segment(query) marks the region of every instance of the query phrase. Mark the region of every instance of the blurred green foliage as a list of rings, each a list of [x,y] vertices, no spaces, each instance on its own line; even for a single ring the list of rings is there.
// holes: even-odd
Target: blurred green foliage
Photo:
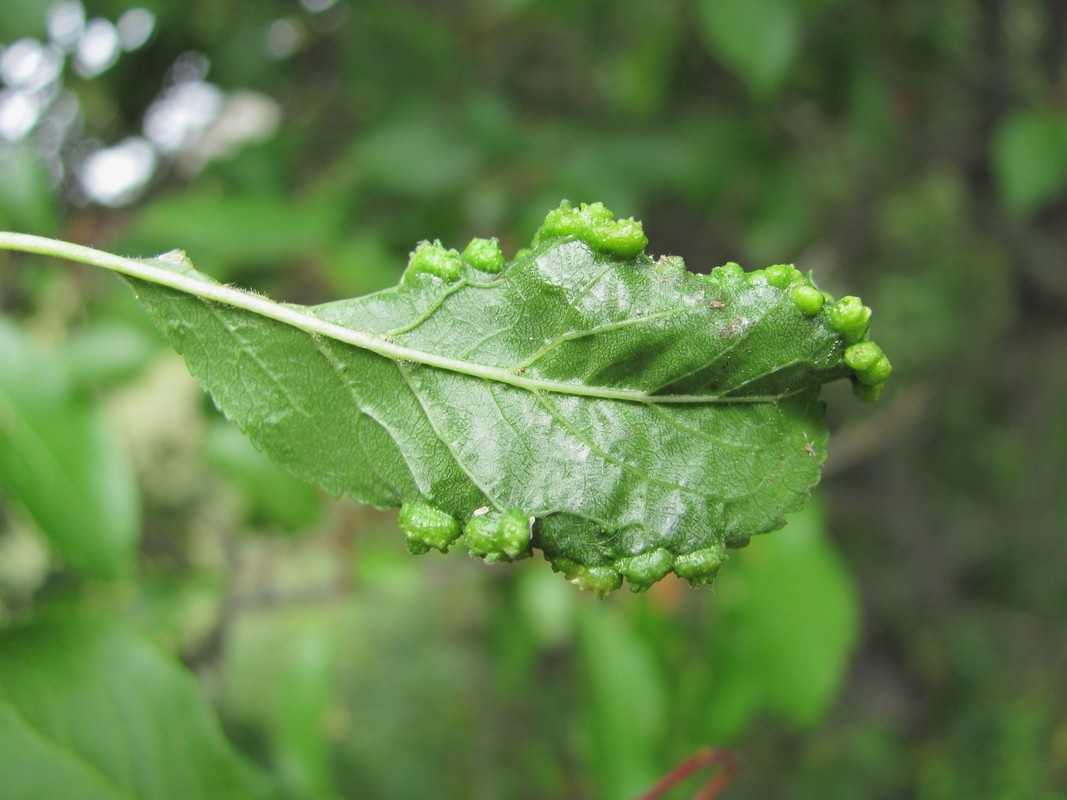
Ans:
[[[489,570],[462,557],[409,557],[393,518],[320,497],[273,468],[232,436],[115,281],[18,257],[0,258],[0,311],[21,325],[0,327],[0,702],[0,776],[34,756],[46,777],[65,774],[30,746],[48,725],[20,704],[14,644],[72,709],[92,700],[70,675],[90,681],[136,651],[155,665],[131,693],[173,685],[221,776],[252,775],[211,721],[289,797],[631,797],[702,744],[734,746],[747,765],[725,796],[763,798],[1050,798],[1067,796],[1067,499],[1067,233],[1067,6],[1055,0],[859,3],[824,0],[684,0],[662,3],[541,0],[199,0],[189,3],[87,1],[85,18],[115,20],[136,5],[156,14],[151,38],[91,76],[69,55],[36,127],[0,141],[0,228],[60,236],[139,256],[183,247],[212,275],[298,302],[324,301],[392,284],[417,240],[499,235],[509,256],[563,196],[642,217],[654,251],[682,255],[698,271],[733,259],[751,266],[793,261],[832,292],[857,291],[875,308],[879,339],[894,358],[897,386],[875,407],[861,407],[831,386],[834,437],[820,504],[730,559],[715,590],[695,592],[670,582],[645,595],[596,602],[539,569]],[[217,88],[224,109],[260,101],[259,133],[232,143],[211,121],[159,157],[143,188],[111,207],[93,201],[84,170],[92,153],[145,133],[146,114],[171,90],[197,82]],[[0,67],[23,36],[46,42],[48,6],[26,0],[0,2]],[[0,131],[12,131],[13,71],[0,99]],[[127,728],[110,719],[93,730],[107,749]],[[45,643],[46,625],[62,625],[78,648]],[[200,680],[196,692],[170,660],[181,660]],[[60,98],[76,98],[76,112],[61,126]],[[39,431],[36,449],[13,433]]]

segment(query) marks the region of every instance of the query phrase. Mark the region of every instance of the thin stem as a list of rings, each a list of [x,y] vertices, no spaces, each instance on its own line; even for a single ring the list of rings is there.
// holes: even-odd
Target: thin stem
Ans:
[[[217,283],[194,271],[182,272],[63,241],[27,234],[0,232],[0,249],[29,253],[58,258],[105,269],[139,280],[170,288],[183,293],[250,312],[313,334],[333,339],[380,355],[394,361],[405,361],[443,369],[536,392],[546,392],[654,404],[716,404],[771,403],[784,398],[778,396],[728,397],[712,395],[652,395],[647,392],[540,379],[515,370],[485,365],[402,346],[382,336],[340,326],[321,319],[299,306],[279,304],[261,295]],[[157,261],[178,266],[187,260],[183,252],[172,251],[157,257]]]
[[[721,790],[726,787],[740,768],[740,760],[731,752],[719,749],[702,748],[678,765],[647,792],[641,795],[637,800],[658,800],[682,781],[699,771],[721,764],[723,768],[699,789],[693,800],[715,800]]]

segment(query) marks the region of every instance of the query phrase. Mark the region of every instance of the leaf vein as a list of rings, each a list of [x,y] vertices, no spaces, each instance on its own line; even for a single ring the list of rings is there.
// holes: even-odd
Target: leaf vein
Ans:
[[[353,405],[358,413],[357,422],[359,417],[365,417],[381,427],[384,432],[393,440],[409,472],[412,476],[412,481],[422,490],[408,460],[407,454],[391,430],[364,407],[351,385],[346,379],[340,361],[333,356],[320,340],[314,340],[314,346],[331,368],[332,373],[352,400]],[[385,478],[377,467],[377,460],[371,456],[361,437],[354,431],[355,437],[363,451],[364,461],[370,468],[373,473],[391,492],[396,499],[402,499],[402,494],[393,483]]]

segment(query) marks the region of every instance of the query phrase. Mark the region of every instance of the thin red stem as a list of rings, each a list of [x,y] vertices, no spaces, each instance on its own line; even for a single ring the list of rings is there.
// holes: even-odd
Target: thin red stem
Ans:
[[[710,768],[720,764],[723,768],[699,789],[693,800],[715,800],[721,790],[726,787],[740,768],[740,760],[730,751],[707,748],[702,748],[678,765],[647,792],[641,795],[637,800],[659,800],[669,791],[687,778],[701,770]]]

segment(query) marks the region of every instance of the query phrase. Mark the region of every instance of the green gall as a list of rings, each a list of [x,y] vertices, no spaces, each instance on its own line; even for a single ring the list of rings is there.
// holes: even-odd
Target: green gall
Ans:
[[[622,585],[622,576],[615,568],[605,565],[583,565],[564,557],[550,558],[553,571],[562,573],[568,581],[582,589],[591,591],[599,597],[604,597]]]
[[[694,587],[711,583],[721,565],[725,559],[725,549],[721,544],[711,547],[680,555],[676,557],[673,567],[675,573],[680,577],[686,580]]]
[[[615,567],[630,583],[632,591],[639,592],[644,590],[664,577],[671,569],[674,562],[674,556],[664,548],[657,548],[638,555],[621,558],[616,562]]]
[[[848,366],[855,371],[857,379],[863,384],[872,385],[883,383],[887,380],[892,371],[892,366],[880,347],[872,341],[863,341],[848,347],[845,353],[845,361]]]
[[[742,267],[736,262],[729,262],[721,266],[714,268],[709,275],[710,278],[726,282],[735,282],[744,279],[746,273]]]
[[[472,239],[461,255],[462,259],[479,271],[491,273],[499,273],[505,265],[505,260],[498,239],[494,237],[490,239],[476,238]]]
[[[641,223],[632,218],[616,220],[613,213],[601,203],[583,204],[576,208],[565,199],[558,208],[549,212],[534,239],[535,244],[550,238],[574,238],[584,242],[596,250],[624,258],[631,258],[643,252],[648,242]]]
[[[434,548],[444,553],[461,533],[460,522],[445,512],[422,503],[412,502],[402,504],[399,514],[399,524],[404,534],[409,551],[415,554],[423,554]]]
[[[447,280],[456,280],[462,272],[462,264],[459,254],[454,250],[445,248],[440,241],[428,242],[424,241],[418,244],[415,250],[411,253],[405,275],[412,275],[422,273],[432,274]]]
[[[830,326],[840,334],[846,343],[850,344],[859,341],[866,335],[869,325],[871,314],[870,308],[863,305],[861,300],[854,296],[845,296],[826,309],[826,315]]]
[[[617,221],[609,226],[598,227],[595,234],[596,245],[602,250],[622,258],[630,258],[642,253],[648,244],[648,240],[644,233],[642,223],[632,218]]]
[[[559,572],[569,579],[580,567],[578,563],[570,559],[563,557],[550,557],[546,555],[546,557],[549,561],[553,572]]]
[[[528,551],[531,537],[531,522],[528,516],[519,511],[513,510],[501,514],[481,509],[468,522],[463,531],[466,543],[472,556],[483,558],[486,562],[509,561],[514,560]]]
[[[868,385],[857,380],[853,382],[853,393],[856,398],[862,402],[868,403],[877,401],[880,397],[886,385],[884,381],[873,385]]]
[[[852,369],[859,372],[867,369],[884,356],[882,348],[872,341],[863,341],[848,347],[845,352],[844,359],[846,364]]]
[[[620,587],[622,583],[622,576],[611,567],[594,565],[596,566],[578,566],[572,571],[565,571],[566,576],[570,582],[581,589],[589,591],[599,597],[604,597]]]
[[[823,307],[825,301],[824,294],[814,287],[808,284],[801,284],[794,287],[791,291],[790,296],[792,301],[802,313],[808,316],[813,316],[819,312]]]
[[[892,372],[892,366],[888,358],[884,355],[863,371],[857,373],[857,377],[860,382],[869,385],[875,385],[884,384]]]
[[[769,284],[779,288],[785,288],[794,283],[800,282],[804,280],[803,275],[792,265],[773,265],[765,268],[763,272],[766,277]]]

